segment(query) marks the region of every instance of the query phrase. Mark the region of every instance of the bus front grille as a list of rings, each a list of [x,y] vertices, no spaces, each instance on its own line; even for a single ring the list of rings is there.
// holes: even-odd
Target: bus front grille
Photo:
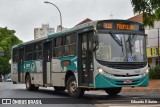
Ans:
[[[130,77],[139,76],[140,74],[128,75],[124,75],[112,74],[116,77]]]
[[[125,70],[130,69],[137,69],[144,68],[147,64],[147,62],[109,62],[97,60],[98,62],[99,63],[110,68],[119,69],[127,69]]]

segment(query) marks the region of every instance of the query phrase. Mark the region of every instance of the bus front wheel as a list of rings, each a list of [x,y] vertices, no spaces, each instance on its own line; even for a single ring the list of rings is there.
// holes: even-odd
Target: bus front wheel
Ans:
[[[69,77],[69,78],[67,82],[67,86],[68,94],[72,97],[77,98],[81,97],[84,93],[84,90],[78,87],[77,88],[77,83],[75,78],[76,77],[73,76]]]
[[[120,92],[122,88],[123,87],[118,87],[116,88],[107,88],[105,89],[106,93],[110,95],[110,96],[114,96],[118,94],[119,92],[120,94]]]

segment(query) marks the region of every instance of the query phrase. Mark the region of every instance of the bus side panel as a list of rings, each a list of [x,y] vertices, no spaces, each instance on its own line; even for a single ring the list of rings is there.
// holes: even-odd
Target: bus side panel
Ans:
[[[36,69],[35,63],[31,61],[25,61],[24,64],[24,73],[26,74],[28,72],[31,78],[31,83],[34,84],[34,80],[33,79],[34,75],[33,71],[34,73],[34,69]],[[24,78],[25,80],[25,77]]]
[[[74,71],[77,71],[77,56],[67,56],[62,58],[56,59],[52,59],[52,68],[51,73],[52,71],[52,78],[51,76],[52,80],[52,85],[55,86],[65,86],[65,78],[67,71],[72,72],[73,72],[78,83],[78,77],[76,72]],[[68,61],[70,62],[68,66]]]
[[[34,84],[44,85],[43,84],[43,74],[42,70],[43,72],[42,68],[43,64],[42,60],[38,60],[40,61],[34,61],[35,67],[34,71],[31,72],[35,72],[33,74],[34,80],[32,80]]]
[[[25,83],[25,74],[26,73],[22,72],[20,74],[20,81],[21,83]]]
[[[12,63],[11,66],[11,78],[13,82],[18,82],[18,63]]]
[[[31,77],[31,83],[34,84],[38,84],[43,85],[43,78],[42,65],[43,65],[42,62],[43,64],[42,60],[38,60],[40,61],[26,61],[24,64],[24,69],[25,67],[24,71],[25,73],[28,72],[29,72],[29,73]]]
[[[62,84],[61,85],[62,81],[63,79],[63,81],[65,80],[61,77],[63,76],[62,73],[63,70],[61,64],[61,60],[57,59],[52,59],[52,68],[51,69],[52,75],[51,79],[52,77],[51,84],[54,86],[61,86]]]

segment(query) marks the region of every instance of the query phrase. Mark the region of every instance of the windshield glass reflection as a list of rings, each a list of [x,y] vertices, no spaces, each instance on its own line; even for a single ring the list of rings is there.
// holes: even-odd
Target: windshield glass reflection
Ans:
[[[142,62],[146,61],[145,48],[145,37],[141,35],[136,35],[120,34],[116,34],[110,33],[112,34],[99,34],[98,37],[99,45],[96,51],[96,57],[98,60],[107,61],[127,62]]]

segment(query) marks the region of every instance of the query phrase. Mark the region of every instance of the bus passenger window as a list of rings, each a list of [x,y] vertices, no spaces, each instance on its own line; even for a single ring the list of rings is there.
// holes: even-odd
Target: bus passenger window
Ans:
[[[55,38],[54,41],[53,48],[54,46],[53,53],[53,57],[61,57],[63,54],[63,38],[61,37],[57,37],[59,38]]]
[[[39,52],[38,53],[38,59],[42,59],[42,51],[41,51]]]
[[[33,60],[36,60],[37,58],[37,52],[34,52],[33,55]]]
[[[65,50],[64,55],[66,56],[71,55],[75,55],[76,53],[76,34],[72,33],[67,35],[64,37],[64,52]]]
[[[13,62],[17,62],[18,60],[18,53],[17,49],[13,49],[13,53],[12,58]]]
[[[82,49],[82,56],[85,57],[86,57],[87,47],[86,36],[83,36]]]
[[[62,48],[63,49],[62,47],[59,48],[55,48],[54,50],[55,54],[54,57],[61,57],[63,54]]]

